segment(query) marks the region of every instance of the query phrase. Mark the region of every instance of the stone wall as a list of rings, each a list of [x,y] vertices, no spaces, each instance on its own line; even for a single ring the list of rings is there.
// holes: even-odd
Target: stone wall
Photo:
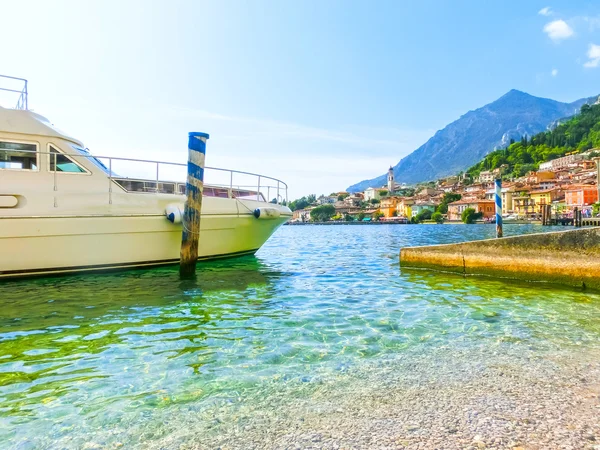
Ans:
[[[531,281],[547,281],[556,283],[600,289],[600,227],[557,232],[533,234],[453,244],[403,248],[400,252],[400,263],[402,267],[412,267],[427,268],[462,273],[466,275],[491,275]]]

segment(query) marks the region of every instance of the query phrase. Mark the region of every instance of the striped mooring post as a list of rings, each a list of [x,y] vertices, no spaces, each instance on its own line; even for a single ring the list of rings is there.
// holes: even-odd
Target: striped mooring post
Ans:
[[[204,172],[205,161],[206,141],[209,137],[207,133],[194,132],[190,132],[188,143],[188,158],[185,207],[182,219],[182,238],[180,254],[180,276],[186,277],[195,274],[197,260],[200,229],[201,207],[202,203]]]
[[[496,225],[496,234],[497,238],[503,237],[502,214],[502,191],[501,193],[502,185],[502,181],[500,177],[495,180],[495,203]]]

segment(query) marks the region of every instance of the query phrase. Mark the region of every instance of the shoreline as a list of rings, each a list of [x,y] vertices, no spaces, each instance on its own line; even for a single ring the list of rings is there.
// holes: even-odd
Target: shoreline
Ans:
[[[600,267],[600,254],[597,250],[600,244],[600,233],[598,228],[579,229],[575,229],[508,236],[501,238],[491,238],[458,243],[409,246],[400,249],[400,266],[404,268],[418,268],[459,273],[465,276],[473,276],[486,275],[495,277],[520,279],[534,282],[543,281],[576,287],[600,289],[600,278],[596,275]]]
[[[445,355],[445,348],[433,349],[423,356],[412,355],[367,363],[356,371],[333,380],[304,383],[292,397],[286,392],[272,392],[259,400],[240,397],[238,405],[216,407],[203,415],[213,420],[197,429],[193,419],[185,431],[153,443],[150,448],[168,448],[182,446],[189,449],[217,448],[238,449],[263,448],[290,449],[397,449],[507,449],[528,450],[553,448],[597,450],[600,441],[600,425],[596,419],[600,405],[600,367],[597,350],[583,350],[579,353],[557,352],[540,354],[528,349],[520,354],[512,347],[507,355],[501,345],[495,350],[472,349]]]
[[[323,225],[327,226],[336,225],[467,225],[460,221],[445,221],[444,223],[426,222],[418,224],[414,224],[409,222],[379,221],[362,222],[358,221],[347,222],[341,221],[330,221],[328,222],[287,222],[283,225],[290,226],[313,225]],[[503,221],[503,225],[541,225],[541,221]],[[474,225],[495,225],[495,223],[486,223],[478,220]]]

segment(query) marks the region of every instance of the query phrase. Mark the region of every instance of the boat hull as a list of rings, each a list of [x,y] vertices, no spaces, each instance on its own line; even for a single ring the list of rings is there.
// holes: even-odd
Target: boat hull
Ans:
[[[179,263],[182,227],[166,220],[164,215],[148,215],[16,217],[0,218],[0,278],[11,278],[92,271],[100,271],[127,268],[144,267]],[[284,216],[270,220],[258,220],[250,214],[217,214],[202,217],[199,241],[199,260],[221,258],[255,253],[279,226],[289,218]]]

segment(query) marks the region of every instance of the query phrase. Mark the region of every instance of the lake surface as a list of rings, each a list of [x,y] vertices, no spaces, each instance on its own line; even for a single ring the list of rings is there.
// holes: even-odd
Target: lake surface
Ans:
[[[179,281],[177,267],[98,275],[75,276],[0,283],[0,448],[124,448],[183,445],[226,432],[235,424],[252,417],[248,411],[273,409],[275,414],[289,417],[299,414],[295,402],[312,396],[318,405],[318,386],[327,385],[346,398],[353,395],[349,380],[378,375],[378,367],[408,368],[412,359],[423,361],[444,355],[478,362],[485,353],[508,355],[519,365],[520,358],[596,350],[600,347],[600,296],[596,293],[558,287],[412,270],[402,272],[397,261],[400,247],[453,242],[493,237],[496,227],[487,225],[389,226],[283,226],[255,256],[200,264],[196,281]],[[543,228],[531,225],[506,225],[505,235],[539,232]]]

